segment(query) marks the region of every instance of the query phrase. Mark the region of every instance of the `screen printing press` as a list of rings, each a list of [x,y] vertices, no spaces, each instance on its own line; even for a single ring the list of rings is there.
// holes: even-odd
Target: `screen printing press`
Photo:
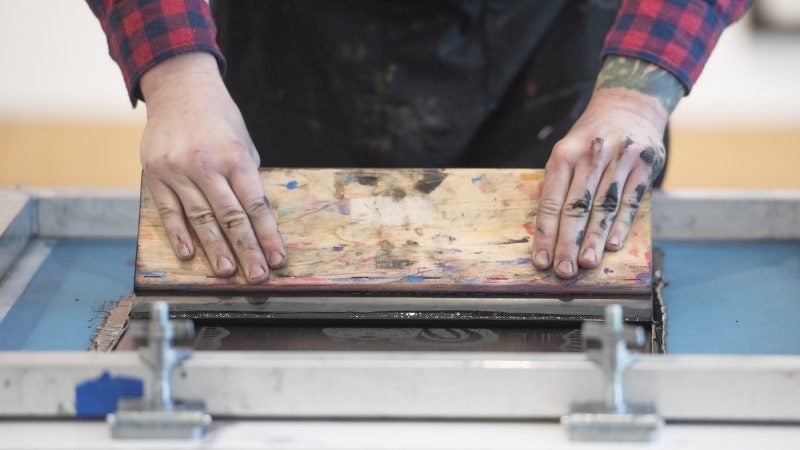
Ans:
[[[599,448],[611,441],[633,441],[631,448],[800,447],[800,270],[800,192],[658,192],[644,198],[624,249],[606,255],[601,266],[566,281],[532,267],[530,257],[541,171],[508,169],[271,169],[261,175],[289,251],[290,263],[261,285],[248,285],[241,276],[216,278],[202,255],[183,263],[173,255],[148,191],[0,191],[0,448]]]

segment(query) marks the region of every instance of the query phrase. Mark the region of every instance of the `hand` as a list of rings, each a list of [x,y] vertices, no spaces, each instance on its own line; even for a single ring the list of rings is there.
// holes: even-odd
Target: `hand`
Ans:
[[[615,87],[596,90],[586,110],[565,137],[556,144],[547,165],[539,202],[533,251],[534,266],[543,270],[553,266],[556,275],[562,278],[571,278],[577,274],[578,268],[594,268],[600,264],[605,250],[614,251],[622,248],[642,198],[654,179],[662,170],[665,160],[663,134],[669,112],[655,97],[633,89]]]
[[[283,267],[287,261],[287,252],[258,173],[260,160],[239,111],[221,80],[215,59],[208,53],[195,52],[172,57],[149,70],[142,76],[140,85],[147,105],[147,122],[141,142],[141,161],[145,179],[151,191],[173,250],[181,260],[191,259],[196,251],[188,226],[193,229],[215,274],[221,277],[232,277],[239,265],[249,283],[261,283],[268,279],[269,268]]]

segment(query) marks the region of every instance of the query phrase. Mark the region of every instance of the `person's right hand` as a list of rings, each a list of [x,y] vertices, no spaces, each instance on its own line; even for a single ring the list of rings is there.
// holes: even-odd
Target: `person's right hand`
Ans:
[[[249,283],[261,283],[268,279],[269,268],[281,267],[287,263],[287,252],[258,173],[260,160],[239,111],[222,82],[214,56],[200,51],[176,56],[159,63],[142,76],[140,86],[147,105],[147,122],[141,142],[141,161],[145,179],[149,187],[175,254],[182,260],[192,259],[196,250],[188,227],[194,231],[215,274],[221,277],[230,277],[236,272],[237,261]]]

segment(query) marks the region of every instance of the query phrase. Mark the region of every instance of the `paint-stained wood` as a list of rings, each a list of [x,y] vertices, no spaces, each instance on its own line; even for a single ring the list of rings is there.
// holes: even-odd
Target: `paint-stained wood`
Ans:
[[[643,201],[624,249],[606,255],[600,268],[581,271],[574,280],[560,280],[550,271],[537,271],[530,262],[539,191],[544,171],[516,169],[269,169],[260,174],[289,250],[289,265],[272,273],[269,282],[250,286],[240,273],[230,278],[216,278],[201,252],[190,262],[180,262],[171,250],[156,208],[146,187],[142,191],[135,283],[136,292],[189,293],[193,292],[334,293],[501,293],[530,295],[611,294],[649,295],[651,290],[651,239],[649,195]]]

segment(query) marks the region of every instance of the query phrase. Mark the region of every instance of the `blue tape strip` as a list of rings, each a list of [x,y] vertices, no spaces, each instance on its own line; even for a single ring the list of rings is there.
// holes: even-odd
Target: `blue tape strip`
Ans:
[[[143,383],[141,379],[124,377],[113,377],[106,371],[98,378],[81,383],[76,386],[75,407],[77,417],[92,418],[104,418],[107,414],[115,412],[119,398],[139,398],[143,396]]]

